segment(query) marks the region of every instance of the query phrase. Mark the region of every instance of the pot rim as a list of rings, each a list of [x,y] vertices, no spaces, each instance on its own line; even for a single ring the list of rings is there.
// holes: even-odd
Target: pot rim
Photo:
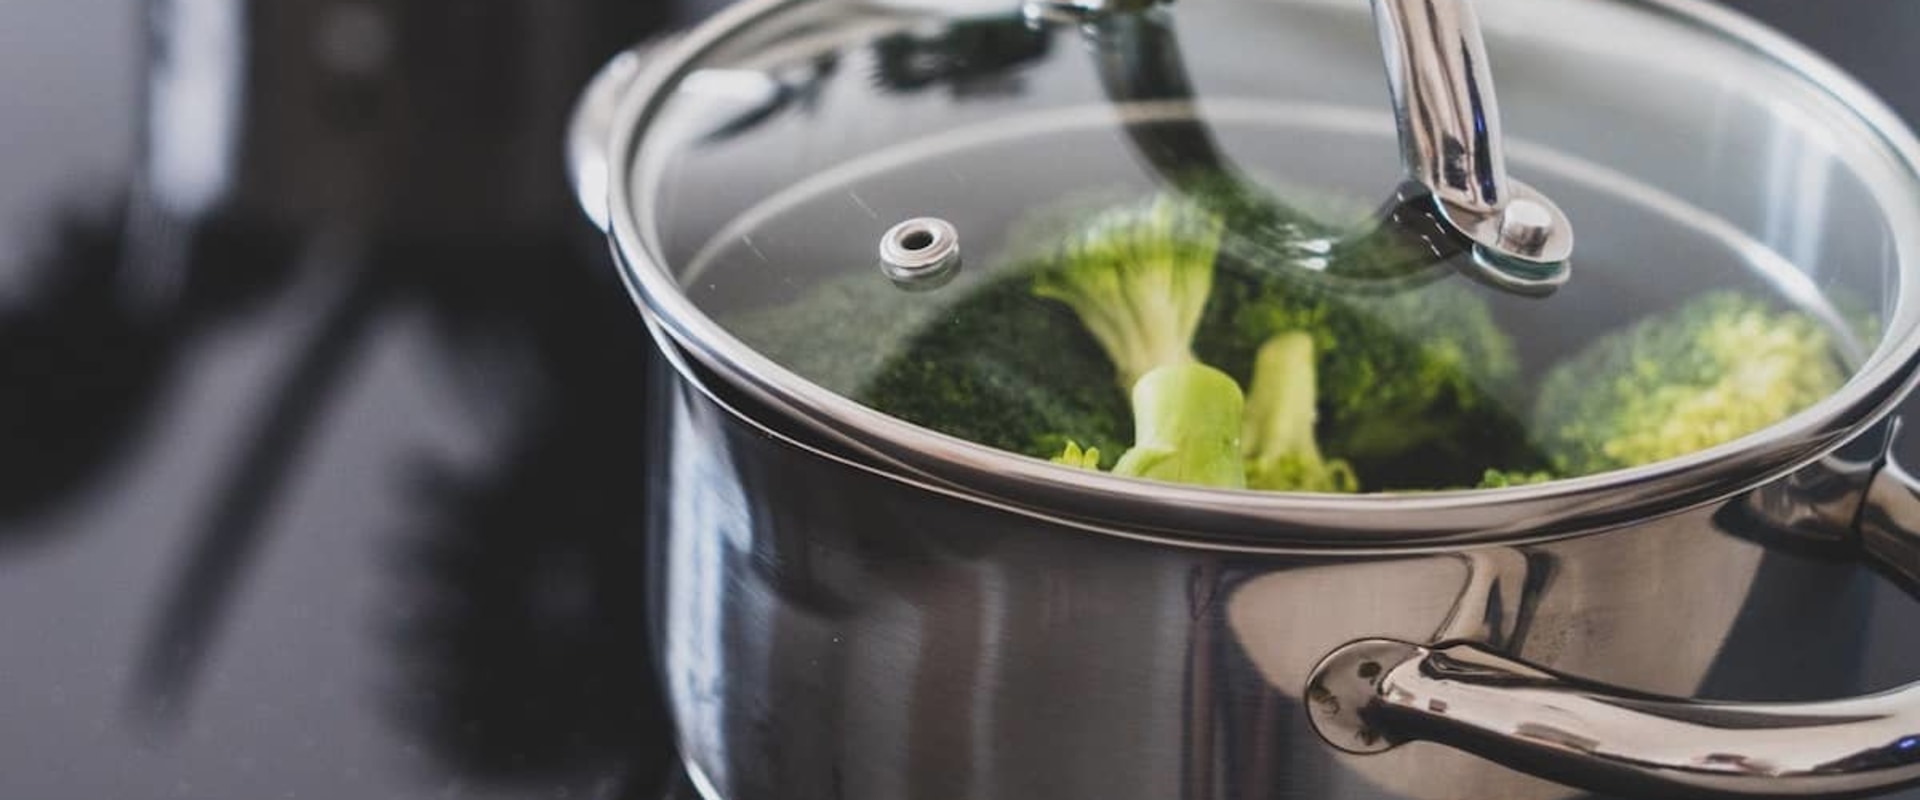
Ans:
[[[1740,440],[1656,464],[1526,487],[1408,494],[1331,495],[1214,489],[1141,480],[1075,469],[959,439],[894,418],[818,386],[745,345],[690,301],[653,245],[654,219],[639,215],[632,171],[644,156],[645,134],[677,84],[701,58],[759,20],[823,0],[742,0],[666,47],[633,82],[615,112],[606,173],[608,229],[623,280],[663,347],[676,347],[756,405],[801,428],[875,473],[1003,507],[1158,541],[1185,540],[1292,549],[1364,549],[1443,546],[1539,538],[1601,528],[1722,499],[1795,472],[1858,436],[1888,415],[1906,394],[1920,358],[1920,264],[1902,263],[1894,313],[1877,348],[1838,392],[1792,417]],[[1920,187],[1920,139],[1877,97],[1823,57],[1743,14],[1700,0],[1604,0],[1664,14],[1782,65],[1847,108],[1906,171],[1890,178]]]

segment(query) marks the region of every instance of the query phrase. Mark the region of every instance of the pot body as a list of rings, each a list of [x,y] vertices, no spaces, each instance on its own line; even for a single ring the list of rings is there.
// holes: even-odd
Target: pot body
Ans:
[[[747,400],[714,393],[696,369],[659,365],[652,417],[654,636],[684,758],[695,783],[713,800],[897,800],[901,798],[1184,800],[1283,798],[1563,798],[1578,792],[1436,745],[1418,742],[1373,757],[1340,754],[1312,732],[1301,692],[1315,663],[1342,644],[1361,638],[1480,642],[1542,666],[1644,692],[1730,699],[1817,699],[1856,692],[1868,577],[1854,564],[1805,558],[1761,545],[1754,509],[1796,506],[1782,488],[1823,481],[1776,482],[1766,504],[1742,497],[1580,537],[1422,552],[1233,553],[1083,530],[894,479],[770,433]]]

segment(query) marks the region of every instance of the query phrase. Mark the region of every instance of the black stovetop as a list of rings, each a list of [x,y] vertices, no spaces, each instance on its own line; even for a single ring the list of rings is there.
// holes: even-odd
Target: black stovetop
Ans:
[[[644,648],[636,530],[644,507],[635,454],[646,340],[593,234],[571,205],[560,169],[559,129],[578,86],[609,53],[713,2],[644,0],[7,0],[0,4],[0,513],[0,798],[7,800],[449,800],[453,798],[638,798],[655,796],[672,759]],[[1744,1],[1830,53],[1920,119],[1920,5],[1907,0]],[[1871,661],[1882,684],[1920,674],[1920,644],[1902,641],[1916,614],[1891,594],[1881,600]]]

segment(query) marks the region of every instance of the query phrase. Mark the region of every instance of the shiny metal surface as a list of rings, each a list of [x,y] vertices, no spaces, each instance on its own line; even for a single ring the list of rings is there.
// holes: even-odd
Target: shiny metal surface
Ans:
[[[1465,264],[1494,286],[1526,294],[1548,294],[1570,279],[1574,237],[1571,223],[1558,205],[1534,188],[1508,178],[1501,121],[1481,33],[1468,0],[1374,0],[1373,9],[1387,69],[1406,177],[1431,195],[1416,200],[1445,226],[1472,243],[1474,257]],[[1127,8],[1077,14],[1108,93],[1117,104],[1198,101],[1170,15],[1113,13]],[[1177,186],[1197,167],[1253,179],[1224,156],[1204,120],[1174,125],[1133,126],[1128,132],[1141,156]],[[1383,213],[1389,234],[1396,228],[1392,203]],[[1030,4],[1028,15],[1052,19],[1060,14],[1038,14]]]
[[[1545,295],[1565,284],[1572,276],[1573,233],[1571,223],[1559,207],[1533,187],[1514,181],[1509,184],[1512,193],[1505,207],[1496,212],[1469,211],[1444,202],[1438,204],[1442,216],[1457,229],[1475,242],[1472,263],[1482,277],[1500,287],[1526,294]]]
[[[1031,18],[1056,18],[1085,19],[1104,14],[1131,12],[1143,10],[1172,0],[1027,0],[1022,10]]]
[[[1837,797],[1897,789],[1920,778],[1920,685],[1866,697],[1821,703],[1725,703],[1649,697],[1560,676],[1474,644],[1424,647],[1371,639],[1337,651],[1316,674],[1315,685],[1325,698],[1315,705],[1315,718],[1331,742],[1349,752],[1384,752],[1388,743],[1403,737],[1445,742],[1586,787],[1698,797]]]
[[[1826,403],[1755,438],[1651,468],[1510,491],[1400,497],[1332,498],[1197,491],[1064,470],[927,433],[823,392],[741,345],[682,295],[646,209],[664,152],[648,152],[645,131],[666,90],[736,30],[807,2],[744,4],[649,67],[619,108],[608,217],[626,276],[667,358],[655,384],[649,475],[663,503],[650,524],[656,646],[690,782],[710,800],[1089,797],[1118,800],[1291,798],[1559,800],[1584,791],[1453,747],[1417,741],[1365,756],[1325,746],[1308,713],[1348,693],[1396,670],[1381,661],[1393,653],[1440,654],[1530,680],[1577,674],[1638,696],[1713,696],[1749,700],[1854,695],[1864,690],[1846,654],[1862,602],[1863,565],[1768,547],[1780,518],[1821,534],[1866,500],[1872,475],[1834,460],[1844,446],[1874,438],[1915,368],[1915,281],[1899,281],[1888,343],[1864,359],[1855,382]],[[1742,40],[1808,74],[1858,107],[1861,121],[1883,135],[1907,182],[1920,147],[1872,101],[1802,52],[1689,0],[1647,4]],[[1326,654],[1361,639],[1400,643],[1355,666],[1346,686],[1310,680]],[[1820,666],[1765,656],[1783,644],[1836,657]]]
[[[607,207],[608,178],[610,171],[608,147],[612,138],[618,104],[632,87],[649,57],[660,45],[656,43],[639,45],[614,56],[592,79],[583,91],[571,115],[566,135],[565,155],[568,173],[577,201],[590,221],[603,231],[608,230]]]
[[[882,237],[879,247],[881,269],[898,285],[915,290],[937,288],[952,279],[961,265],[962,256],[960,234],[952,223],[940,218],[921,217],[904,221],[890,228]]]
[[[1830,550],[1851,545],[1869,519],[1865,508],[1889,505],[1885,499],[1876,498],[1872,504],[1863,504],[1862,488],[1884,483],[1894,467],[1888,464],[1889,442],[1898,422],[1888,423],[1886,433],[1864,436],[1824,458],[1815,465],[1751,491],[1729,511],[1753,522],[1749,529],[1763,534],[1767,545],[1798,549]]]
[[[1841,696],[1864,688],[1846,654],[1869,574],[1856,563],[1769,550],[1736,500],[1707,505],[1585,537],[1424,553],[1356,548],[1311,554],[1239,553],[1097,536],[874,472],[793,432],[765,426],[766,410],[715,383],[675,349],[659,377],[651,471],[661,498],[650,544],[657,642],[684,759],[709,800],[876,800],[906,796],[1107,798],[1122,800],[1290,798],[1559,800],[1581,791],[1433,743],[1415,742],[1372,756],[1349,755],[1323,744],[1307,715],[1316,695],[1308,680],[1324,655],[1360,638],[1472,643],[1509,657],[1647,693],[1745,697]],[[1833,654],[1812,664],[1753,656],[1786,645]]]
[[[1354,754],[1383,753],[1412,740],[1442,742],[1502,763],[1591,789],[1730,797],[1838,797],[1890,791],[1920,781],[1920,682],[1887,692],[1841,700],[1794,703],[1745,703],[1660,697],[1553,672],[1467,638],[1434,637],[1435,647],[1377,638],[1346,644],[1325,659],[1309,680],[1309,712],[1316,729],[1332,746]],[[1857,545],[1868,560],[1912,591],[1920,569],[1920,480],[1895,460],[1880,469],[1866,494],[1848,491],[1858,520]]]
[[[1892,458],[1875,477],[1871,485],[1866,506],[1859,516],[1860,546],[1877,566],[1911,592],[1920,589],[1920,479],[1899,458]],[[1911,425],[1911,421],[1902,420],[1902,428]],[[1910,438],[1915,433],[1905,432]]]
[[[1193,190],[1190,181],[1195,174],[1231,175],[1248,186],[1259,185],[1257,174],[1236,163],[1223,148],[1214,126],[1226,120],[1215,100],[1205,116],[1188,115],[1199,100],[1173,19],[1167,14],[1110,14],[1084,20],[1078,27],[1095,59],[1106,96],[1131,120],[1124,130],[1140,162],[1151,166],[1160,181],[1177,190]],[[1409,272],[1444,273],[1456,266],[1505,289],[1536,294],[1558,287],[1570,272],[1563,264],[1554,269],[1471,257],[1476,245],[1456,230],[1430,192],[1419,183],[1403,179],[1376,214],[1375,224],[1338,241],[1325,242],[1301,254],[1302,259],[1324,258],[1328,248],[1367,248],[1382,240],[1408,245],[1409,261],[1402,266]],[[1513,235],[1526,238],[1525,225],[1515,222]]]
[[[1545,195],[1508,178],[1501,119],[1492,74],[1479,23],[1470,0],[1375,0],[1374,6],[1401,138],[1403,161],[1411,178],[1430,189],[1448,221],[1477,244],[1481,265],[1499,284],[1523,290],[1547,290],[1567,281],[1574,240],[1572,226],[1565,213]]]
[[[715,52],[738,44],[733,35],[786,13],[815,22],[839,7],[823,0],[747,0],[689,33],[648,66],[620,104],[611,149],[611,234],[634,298],[691,360],[764,408],[783,425],[793,424],[872,469],[1055,521],[1151,541],[1175,540],[1212,547],[1262,551],[1355,546],[1431,548],[1563,536],[1724,499],[1803,468],[1871,429],[1891,411],[1920,351],[1920,282],[1904,281],[1884,288],[1889,314],[1882,346],[1866,355],[1846,389],[1788,420],[1743,440],[1658,464],[1585,478],[1490,492],[1389,496],[1325,496],[1235,492],[1144,482],[1063,467],[955,439],[894,419],[816,385],[738,341],[683,293],[672,263],[660,252],[659,221],[646,213],[672,148],[649,147],[649,128],[679,82]],[[1920,160],[1920,142],[1870,94],[1818,57],[1758,24],[1700,0],[1621,0],[1622,5],[1652,9],[1792,69],[1848,108],[1855,124],[1873,130],[1891,168],[1862,173],[1910,192]],[[1920,230],[1900,226],[1887,232],[1894,251],[1920,253]],[[1204,525],[1196,525],[1195,508],[1208,509]]]
[[[1480,25],[1471,4],[1462,0],[1375,0],[1374,7],[1405,152],[1404,161],[1416,179],[1431,189],[1441,202],[1469,212],[1491,215],[1507,205],[1511,196],[1498,105]]]

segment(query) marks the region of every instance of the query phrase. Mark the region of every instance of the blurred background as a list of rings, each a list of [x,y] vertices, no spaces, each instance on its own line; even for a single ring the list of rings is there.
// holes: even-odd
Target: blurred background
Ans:
[[[718,2],[671,0],[5,0],[0,3],[0,799],[656,798],[670,775],[670,738],[651,686],[636,531],[645,511],[636,444],[649,343],[606,261],[605,246],[573,205],[560,160],[563,124],[582,84],[615,51],[709,13]],[[1823,50],[1920,122],[1920,4],[1907,0],[1744,0],[1734,2]],[[1881,686],[1920,676],[1920,644],[1901,641],[1920,614],[1884,589],[1877,599],[1869,666]]]

